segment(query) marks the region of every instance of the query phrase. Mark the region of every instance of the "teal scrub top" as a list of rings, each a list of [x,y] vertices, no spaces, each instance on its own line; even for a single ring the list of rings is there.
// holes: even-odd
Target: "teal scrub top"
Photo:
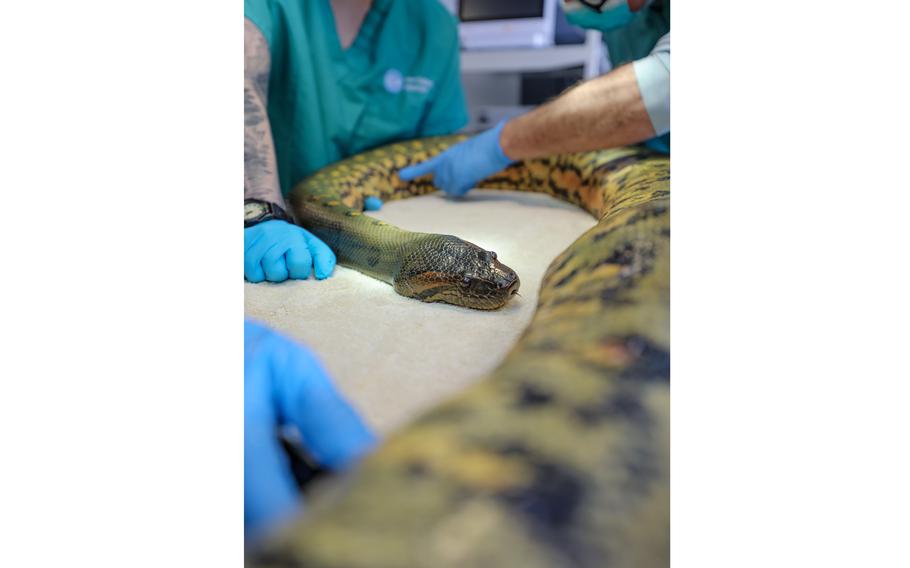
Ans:
[[[274,141],[282,193],[286,195],[294,184],[324,166],[357,153],[392,141],[452,133],[467,124],[468,116],[460,79],[457,26],[453,16],[436,0],[374,0],[353,43],[344,51],[337,35],[334,17],[329,0],[245,0],[245,16],[262,32],[270,48],[271,64],[268,99],[268,112]]]
[[[643,9],[635,14],[632,20],[626,25],[620,28],[603,33],[602,35],[613,68],[647,57],[661,38],[670,32],[670,0],[653,0]],[[670,153],[670,134],[668,133],[648,140],[645,144],[652,149],[666,153]]]
[[[627,25],[611,31],[603,32],[602,36],[607,48],[612,67],[616,68],[647,56],[663,36],[670,32],[670,0],[654,0],[634,15],[632,19]]]

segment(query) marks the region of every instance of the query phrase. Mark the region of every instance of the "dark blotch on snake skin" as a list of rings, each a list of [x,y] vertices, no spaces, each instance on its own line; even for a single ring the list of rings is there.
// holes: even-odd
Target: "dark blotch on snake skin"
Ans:
[[[644,337],[632,336],[626,339],[627,346],[636,356],[632,363],[621,372],[620,379],[643,381],[670,381],[670,352],[654,344]]]
[[[570,281],[578,274],[579,270],[578,268],[573,268],[568,274],[553,285],[554,288],[559,288],[561,287]]]
[[[421,462],[412,462],[407,465],[406,470],[407,475],[411,477],[423,477],[430,471],[427,465]]]
[[[622,296],[624,292],[633,289],[638,280],[652,271],[654,267],[655,252],[652,247],[648,246],[635,252],[631,264],[625,265],[620,273],[618,280],[612,280],[613,284],[607,287],[600,292],[600,299],[602,304],[614,304],[621,305],[628,302]]]
[[[575,407],[573,411],[576,418],[586,426],[592,426],[610,419],[623,419],[632,422],[641,422],[646,416],[645,409],[633,392],[622,392],[612,393],[600,401]]]
[[[584,499],[587,484],[576,472],[559,464],[532,460],[530,462],[534,469],[534,479],[530,485],[517,489],[512,489],[500,494],[499,499],[508,505],[511,510],[519,514],[527,522],[535,537],[572,560],[572,565],[576,565],[583,552],[573,538],[573,529],[577,512]]]
[[[614,306],[633,305],[633,301],[624,297],[624,292],[632,290],[639,279],[648,274],[653,270],[656,253],[650,241],[642,241],[636,244],[636,242],[627,243],[620,253],[610,257],[624,267],[617,277],[605,280],[605,287],[599,291],[571,296],[567,296],[554,300],[552,304],[555,307],[565,303],[577,303],[589,301],[596,298],[603,304],[609,304]],[[552,287],[557,290],[560,284],[565,284],[573,276],[577,269],[573,269],[572,273],[566,276],[557,284]],[[592,266],[591,271],[608,262],[604,260]]]
[[[446,285],[440,285],[438,286],[430,287],[423,290],[411,297],[422,301],[426,301],[431,298],[435,296],[444,290],[449,286]]]
[[[548,463],[532,463],[535,473],[533,482],[528,486],[515,490],[510,490],[500,496],[510,507],[544,528],[557,531],[570,523],[581,501],[584,491],[584,484],[573,471],[558,464]]]
[[[626,225],[630,225],[640,221],[659,217],[669,212],[669,207],[664,205],[655,205],[638,211],[630,217],[625,223]]]
[[[598,233],[592,237],[593,242],[598,242],[602,240],[611,234],[612,230],[605,230],[603,231]]]
[[[549,403],[553,398],[552,393],[547,392],[532,384],[524,383],[520,386],[518,398],[515,405],[520,408],[527,408],[541,406]]]
[[[534,349],[536,350],[548,352],[558,352],[564,350],[564,346],[556,340],[552,338],[547,338],[534,344]]]
[[[593,294],[580,294],[574,298],[572,297],[560,298],[552,302],[551,305],[555,307],[568,303],[582,303],[596,300],[605,301],[603,296],[608,291],[606,290],[601,293]],[[635,305],[635,301],[623,298],[610,298],[609,303],[615,307],[620,306],[630,306]]]
[[[626,267],[632,267],[632,270],[619,274],[620,284],[613,288],[622,289],[631,287],[632,282],[623,283],[624,280],[641,276],[652,268],[656,255],[654,243],[649,240],[628,241],[609,256],[590,266],[588,270],[593,271],[606,264],[614,264]],[[568,274],[552,285],[554,289],[558,289],[572,280],[579,272],[581,268],[575,267]]]
[[[578,200],[570,189],[564,188],[557,184],[551,175],[547,180],[546,185],[551,195],[570,203],[577,204]]]
[[[630,449],[626,455],[623,463],[626,474],[626,481],[624,489],[630,493],[647,494],[651,489],[651,484],[659,475],[659,469],[655,456],[649,451],[640,446],[634,449]]]
[[[510,442],[496,449],[497,453],[504,456],[514,456],[526,458],[532,455],[530,451],[525,445],[520,442]]]
[[[253,551],[250,555],[255,566],[274,568],[303,568],[303,564],[299,560],[294,557],[293,552],[289,549],[282,547],[275,549],[264,547]]]
[[[629,155],[598,165],[592,171],[594,174],[599,173],[607,173],[615,171],[629,165],[633,165],[640,161],[643,156],[641,155]]]
[[[632,266],[637,260],[641,263],[653,263],[656,253],[653,242],[645,240],[646,241],[634,241],[625,243],[622,247],[614,251],[610,256],[599,261],[591,267],[592,271],[601,266],[608,264],[613,264],[623,266]]]

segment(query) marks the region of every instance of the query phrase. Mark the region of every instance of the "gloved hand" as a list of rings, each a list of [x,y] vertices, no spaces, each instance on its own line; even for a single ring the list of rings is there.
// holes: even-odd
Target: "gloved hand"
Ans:
[[[336,263],[335,255],[328,246],[315,236],[299,226],[280,220],[269,220],[244,229],[244,275],[247,280],[254,283],[264,281],[279,282],[289,279],[307,279],[312,268],[317,279],[324,279],[331,275]]]
[[[255,540],[295,514],[301,505],[289,460],[277,436],[278,428],[288,425],[296,427],[307,451],[319,465],[331,470],[346,468],[372,448],[376,439],[353,409],[334,388],[330,379],[315,358],[307,349],[259,323],[246,320],[244,324],[244,473],[245,531],[247,538]]]
[[[450,196],[463,196],[481,180],[504,169],[513,162],[503,151],[499,141],[505,121],[502,121],[495,127],[449,148],[437,156],[426,161],[403,169],[399,172],[401,179],[407,181],[432,173],[434,184]]]
[[[383,203],[379,197],[375,196],[367,196],[364,200],[364,210],[368,211],[372,211],[379,210]]]

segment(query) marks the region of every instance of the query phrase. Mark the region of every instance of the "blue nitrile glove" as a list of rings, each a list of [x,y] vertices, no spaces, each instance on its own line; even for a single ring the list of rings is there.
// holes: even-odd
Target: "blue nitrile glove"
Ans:
[[[299,226],[280,220],[269,220],[244,229],[244,275],[247,280],[254,283],[264,281],[279,282],[289,279],[307,279],[312,269],[317,279],[324,279],[331,275],[336,263],[335,255],[328,246],[315,236]]]
[[[364,199],[364,210],[368,211],[372,211],[379,210],[383,203],[379,197],[375,196],[369,196]]]
[[[331,470],[338,470],[349,466],[373,447],[375,438],[353,409],[334,388],[330,379],[315,357],[304,347],[259,323],[246,320],[244,324],[244,476],[245,532],[248,539],[257,539],[294,515],[301,505],[297,487],[290,468],[290,462],[277,436],[278,428],[290,425],[298,429],[304,448],[319,465]]]
[[[434,184],[450,196],[461,196],[465,194],[483,179],[502,170],[513,162],[502,150],[499,140],[505,121],[502,121],[495,127],[449,148],[437,156],[426,161],[400,170],[399,174],[401,179],[407,181],[432,173]]]

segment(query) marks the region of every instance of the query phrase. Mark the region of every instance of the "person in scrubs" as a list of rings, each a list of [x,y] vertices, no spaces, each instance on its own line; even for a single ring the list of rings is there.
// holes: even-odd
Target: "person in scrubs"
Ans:
[[[244,276],[249,282],[280,282],[288,279],[327,278],[336,264],[333,252],[318,238],[292,222],[283,199],[295,183],[327,165],[371,148],[397,140],[452,133],[465,125],[468,117],[460,80],[457,28],[453,16],[436,0],[244,0],[245,78],[245,182]],[[366,208],[379,208],[380,200],[367,200]]]
[[[569,23],[602,31],[614,69],[605,75],[581,84],[548,103],[524,115],[500,123],[495,127],[454,146],[434,158],[399,171],[401,178],[407,180],[426,175],[433,175],[433,183],[449,195],[462,196],[481,180],[503,169],[515,161],[562,153],[588,151],[641,143],[661,152],[670,153],[670,0],[563,0],[563,6]]]

